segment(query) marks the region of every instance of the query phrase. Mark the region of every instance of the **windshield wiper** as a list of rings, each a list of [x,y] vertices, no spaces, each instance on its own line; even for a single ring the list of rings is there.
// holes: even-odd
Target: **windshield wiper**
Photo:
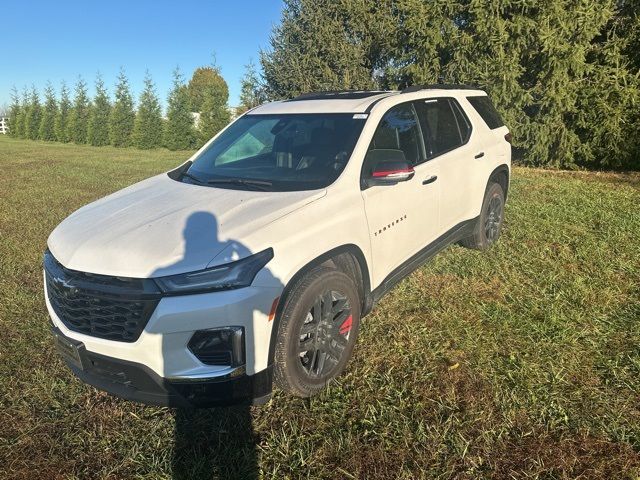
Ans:
[[[269,181],[263,180],[257,180],[238,178],[225,178],[223,179],[211,179],[206,181],[205,183],[210,185],[219,184],[229,184],[240,185],[250,187],[256,187],[263,190],[270,190],[273,184]]]
[[[206,184],[207,182],[185,171],[185,172],[182,173],[182,178],[186,177],[199,183],[200,184]]]

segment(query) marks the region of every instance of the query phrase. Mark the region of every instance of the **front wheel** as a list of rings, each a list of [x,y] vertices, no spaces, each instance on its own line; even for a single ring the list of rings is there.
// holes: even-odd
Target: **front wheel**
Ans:
[[[481,212],[472,235],[461,240],[460,244],[466,247],[480,250],[484,250],[488,248],[498,240],[501,232],[504,216],[504,192],[500,184],[496,183],[491,183],[488,187],[484,198]]]
[[[281,315],[275,353],[275,380],[278,387],[296,396],[305,397],[312,396],[343,371],[350,357],[357,338],[360,318],[360,300],[357,289],[350,277],[341,271],[324,267],[317,267],[300,279],[287,296]]]

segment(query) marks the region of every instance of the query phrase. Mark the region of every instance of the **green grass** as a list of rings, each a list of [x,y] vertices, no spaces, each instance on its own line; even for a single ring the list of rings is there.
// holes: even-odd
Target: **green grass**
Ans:
[[[48,233],[71,212],[85,203],[182,162],[189,152],[144,151],[28,142],[0,137],[0,478],[258,478],[553,478],[640,478],[640,175],[575,173],[514,169],[505,229],[499,244],[485,254],[452,246],[395,288],[364,321],[355,354],[344,375],[318,397],[306,402],[277,392],[270,403],[261,407],[191,412],[141,406],[116,399],[79,383],[54,354],[42,291],[41,258]]]

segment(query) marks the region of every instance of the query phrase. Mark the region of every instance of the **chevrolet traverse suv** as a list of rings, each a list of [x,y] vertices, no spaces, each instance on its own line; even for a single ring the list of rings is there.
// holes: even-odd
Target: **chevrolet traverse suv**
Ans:
[[[509,183],[511,157],[510,134],[484,91],[459,85],[413,86],[402,91],[354,91],[309,93],[290,100],[264,104],[239,117],[178,168],[137,183],[75,211],[51,233],[44,259],[45,296],[57,348],[72,372],[85,382],[123,398],[157,405],[202,407],[240,403],[261,403],[269,398],[273,385],[302,398],[313,395],[343,371],[355,345],[361,320],[390,288],[447,245],[456,242],[471,248],[487,249],[500,235]]]

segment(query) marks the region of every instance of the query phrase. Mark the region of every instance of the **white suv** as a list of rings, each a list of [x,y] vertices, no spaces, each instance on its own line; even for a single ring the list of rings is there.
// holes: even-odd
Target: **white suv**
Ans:
[[[297,396],[312,396],[344,369],[356,342],[360,321],[391,287],[451,242],[484,250],[499,238],[509,181],[511,156],[510,135],[484,91],[457,85],[433,85],[394,91],[319,92],[257,107],[234,121],[179,168],[143,181],[83,207],[64,220],[50,235],[44,260],[46,300],[58,349],[69,366],[82,381],[125,398],[152,404],[175,406],[205,406],[266,401],[272,392],[272,383]]]

